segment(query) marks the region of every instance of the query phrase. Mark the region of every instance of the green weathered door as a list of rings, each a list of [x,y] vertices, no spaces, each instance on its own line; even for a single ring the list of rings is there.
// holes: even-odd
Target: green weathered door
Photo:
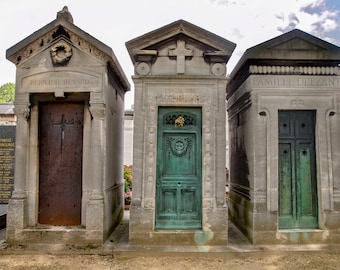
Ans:
[[[316,169],[315,152],[315,111],[279,111],[279,228],[283,229],[294,228],[317,228],[318,226]]]
[[[201,165],[202,161],[201,146],[201,108],[171,108],[159,107],[158,126],[157,161],[156,203],[156,218],[155,225],[156,229],[197,229],[202,227],[201,215],[202,211],[201,177],[202,173]]]

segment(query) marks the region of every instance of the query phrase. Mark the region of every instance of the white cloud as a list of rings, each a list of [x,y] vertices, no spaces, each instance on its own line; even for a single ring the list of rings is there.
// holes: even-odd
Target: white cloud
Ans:
[[[239,59],[240,55],[248,48],[258,44],[281,34],[296,28],[309,33],[318,37],[336,43],[335,39],[331,37],[331,33],[336,30],[340,32],[337,20],[339,14],[339,10],[327,10],[327,8],[325,0],[286,0],[282,1],[268,0],[238,0],[211,0],[211,4],[220,6],[224,10],[227,23],[225,24],[231,26],[230,31],[226,31],[226,37],[238,45],[228,65],[229,73]],[[339,33],[337,43],[340,44],[340,36]]]

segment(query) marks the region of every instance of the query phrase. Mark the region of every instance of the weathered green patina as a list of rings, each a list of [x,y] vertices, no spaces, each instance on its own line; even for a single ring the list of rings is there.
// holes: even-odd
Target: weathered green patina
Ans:
[[[317,205],[317,190],[316,175],[315,152],[315,111],[279,111],[279,212],[279,229],[304,228],[318,228]]]
[[[156,193],[156,229],[200,229],[202,226],[202,183],[201,177],[202,173],[201,117],[201,108],[175,108],[159,107],[158,126],[157,174]]]

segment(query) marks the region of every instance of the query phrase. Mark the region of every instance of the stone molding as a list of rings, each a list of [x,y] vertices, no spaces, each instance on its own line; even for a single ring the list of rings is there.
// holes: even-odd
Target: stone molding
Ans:
[[[280,75],[340,75],[340,67],[332,66],[266,66],[250,65],[249,68],[249,73],[252,74],[259,74]]]

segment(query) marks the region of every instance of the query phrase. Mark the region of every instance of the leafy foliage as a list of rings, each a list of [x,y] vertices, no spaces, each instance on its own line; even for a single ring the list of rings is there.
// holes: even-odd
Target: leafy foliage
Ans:
[[[126,166],[125,164],[124,169],[124,193],[125,205],[129,205],[131,204],[132,188],[132,174],[133,174],[132,170],[132,166]]]
[[[13,102],[15,97],[15,84],[13,83],[6,83],[0,87],[0,103]]]

